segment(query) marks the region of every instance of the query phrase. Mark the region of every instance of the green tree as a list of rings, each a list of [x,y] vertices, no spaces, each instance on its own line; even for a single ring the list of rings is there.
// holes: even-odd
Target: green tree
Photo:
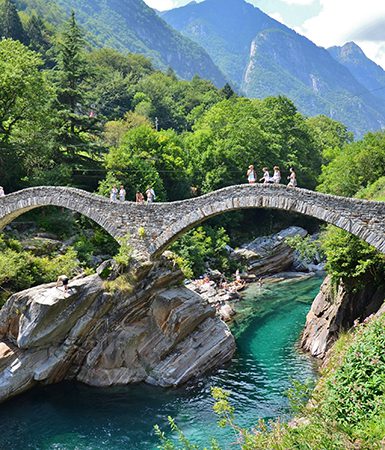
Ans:
[[[291,166],[295,166],[300,185],[313,188],[320,171],[321,161],[321,156],[317,147],[311,137],[306,126],[305,119],[296,110],[294,105],[287,98],[270,98],[263,100],[254,100],[233,97],[215,104],[199,119],[193,128],[194,132],[185,136],[185,145],[191,153],[190,162],[194,182],[206,192],[225,186],[244,182],[247,167],[252,163],[261,174],[263,166],[272,167],[278,163],[283,171]]]
[[[9,38],[20,41],[22,43],[27,44],[28,42],[27,36],[24,30],[15,5],[12,0],[0,0],[0,37]]]
[[[136,190],[145,191],[149,185],[154,188],[158,200],[174,200],[188,197],[190,186],[187,170],[186,155],[181,147],[180,139],[174,131],[170,130],[157,132],[147,124],[130,129],[121,140],[121,145],[116,148],[111,148],[105,160],[108,176],[106,182],[101,183],[101,193],[107,193],[113,184],[117,181],[124,184],[126,189],[128,198],[134,198]]]
[[[337,195],[348,196],[353,196],[359,191],[375,181],[385,174],[385,132],[381,131],[374,133],[369,133],[360,141],[345,145],[341,150],[328,164],[323,166],[319,180],[321,184],[316,188],[320,191]]]
[[[338,154],[343,146],[349,143],[353,142],[354,136],[352,132],[349,132],[346,126],[340,122],[334,120],[324,115],[320,115],[314,117],[308,118],[306,122],[309,128],[315,142],[320,146],[323,156],[324,162],[330,161],[334,156]]]
[[[58,50],[57,93],[57,101],[58,121],[56,125],[58,136],[58,141],[66,152],[73,157],[78,152],[85,152],[92,153],[97,147],[93,134],[99,130],[99,122],[95,112],[87,100],[87,87],[86,82],[89,77],[87,66],[83,52],[83,48],[85,44],[81,31],[76,22],[75,14],[73,11],[69,20],[66,25]]]
[[[234,268],[231,264],[228,253],[226,248],[230,241],[230,239],[223,227],[214,228],[206,225],[197,228],[182,236],[178,241],[174,243],[171,249],[182,259],[182,266],[195,277],[201,276],[209,267],[217,269],[225,273],[229,273]]]
[[[223,98],[228,99],[234,96],[236,94],[229,83],[226,83],[223,88],[222,88],[220,92],[225,97]]]
[[[92,89],[93,101],[98,112],[110,119],[116,120],[123,116],[127,111],[133,108],[132,101],[132,86],[136,85],[143,77],[153,72],[151,62],[146,58],[141,55],[130,54],[124,55],[113,49],[106,48],[93,51],[86,56],[92,73]]]
[[[20,186],[20,179],[32,171],[49,158],[51,133],[50,128],[52,90],[43,73],[39,70],[42,64],[41,58],[34,52],[25,47],[22,43],[10,39],[0,40],[0,177],[3,185],[10,189]]]
[[[51,67],[54,65],[52,60],[49,54],[49,51],[52,47],[51,37],[49,32],[41,18],[36,15],[37,14],[32,14],[29,18],[26,24],[25,30],[28,37],[29,47],[33,50],[41,54],[49,67]]]
[[[321,239],[322,247],[326,257],[326,270],[333,278],[336,283],[340,279],[346,283],[357,285],[362,281],[367,273],[370,273],[373,278],[381,281],[385,272],[385,255],[381,254],[373,247],[353,235],[335,227],[329,226],[327,231]]]

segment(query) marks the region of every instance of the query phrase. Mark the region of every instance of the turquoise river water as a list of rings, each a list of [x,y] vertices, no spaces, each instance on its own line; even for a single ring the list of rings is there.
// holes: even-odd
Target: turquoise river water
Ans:
[[[145,385],[103,389],[92,388],[79,384],[67,383],[35,389],[0,406],[0,450],[50,449],[61,450],[125,450],[151,450],[157,448],[158,441],[153,432],[153,425],[158,424],[167,431],[167,415],[174,417],[187,436],[198,444],[208,443],[211,436],[216,436],[224,449],[233,448],[234,437],[230,432],[217,428],[210,391],[211,386],[219,386],[231,392],[231,400],[237,411],[237,420],[239,425],[250,427],[260,418],[287,417],[290,412],[285,394],[293,379],[305,380],[316,376],[314,362],[296,349],[296,344],[311,303],[317,292],[322,280],[318,276],[304,281],[289,281],[260,288],[254,285],[250,286],[238,306],[239,312],[233,331],[236,336],[238,350],[232,362],[225,367],[177,389],[163,389]]]

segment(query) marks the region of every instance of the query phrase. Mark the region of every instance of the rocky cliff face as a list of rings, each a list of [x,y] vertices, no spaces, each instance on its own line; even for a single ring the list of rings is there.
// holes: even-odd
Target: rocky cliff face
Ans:
[[[291,267],[295,261],[295,251],[285,242],[285,238],[297,236],[306,237],[307,231],[302,228],[293,226],[271,236],[261,236],[234,252],[235,256],[244,259],[247,264],[247,271],[258,276],[268,274],[283,272]]]
[[[359,46],[353,42],[349,42],[342,46],[335,46],[327,49],[328,51],[334,59],[336,59],[340,64],[344,65],[363,86],[371,92],[375,92],[377,97],[385,99],[385,91],[383,88],[385,84],[385,72],[383,68],[368,58]]]
[[[149,267],[141,273],[141,278],[131,286],[127,285],[125,291],[108,292],[100,276],[94,275],[72,281],[68,295],[51,284],[35,287],[12,296],[0,312],[0,402],[22,392],[39,383],[55,383],[67,379],[77,380],[96,386],[105,386],[143,381],[160,386],[178,385],[230,359],[235,351],[234,339],[226,325],[215,316],[215,310],[201,300],[199,295],[178,285],[183,276],[162,262]]]
[[[344,283],[340,282],[338,286],[333,287],[330,277],[327,277],[322,285],[319,293],[313,303],[310,311],[308,314],[305,327],[302,338],[301,347],[316,357],[323,358],[331,346],[337,338],[340,331],[347,330],[353,326],[356,320],[362,321],[371,314],[378,312],[385,299],[385,285],[380,286],[372,280],[368,280],[361,289],[352,291]]]

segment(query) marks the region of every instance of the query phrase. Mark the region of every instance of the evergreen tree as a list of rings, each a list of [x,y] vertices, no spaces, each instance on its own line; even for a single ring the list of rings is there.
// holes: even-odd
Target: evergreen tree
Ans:
[[[87,65],[83,52],[85,43],[83,39],[82,33],[76,21],[74,12],[72,12],[63,34],[58,53],[57,105],[59,122],[58,127],[58,138],[59,142],[70,155],[74,156],[79,148],[91,152],[94,139],[90,134],[98,130],[98,122],[96,114],[91,105],[93,101],[87,98],[87,83],[88,78]]]
[[[229,83],[226,83],[222,89],[221,88],[221,92],[225,99],[228,99],[236,95],[234,91],[230,85]]]
[[[25,44],[27,44],[28,39],[24,30],[17,10],[15,5],[12,0],[0,0],[0,37],[7,38],[11,38],[19,41]]]
[[[50,40],[48,36],[48,32],[41,18],[32,13],[26,25],[26,32],[28,37],[29,43],[29,47],[33,50],[40,53],[45,58],[47,51],[51,48],[51,44]]]

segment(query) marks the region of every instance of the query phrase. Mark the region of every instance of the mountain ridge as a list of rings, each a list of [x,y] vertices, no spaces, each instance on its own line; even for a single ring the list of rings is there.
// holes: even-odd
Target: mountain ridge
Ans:
[[[341,46],[334,46],[327,49],[330,54],[341,64],[345,66],[354,76],[360,83],[370,91],[376,91],[376,95],[377,95],[385,100],[385,71],[382,67],[366,56],[362,49],[354,42],[350,41]]]
[[[385,126],[385,107],[380,98],[371,92],[370,86],[354,75],[346,64],[342,64],[331,52],[315,44],[310,40],[272,18],[259,9],[243,0],[206,0],[200,3],[189,4],[163,13],[162,17],[172,26],[204,47],[221,70],[246,96],[261,98],[272,95],[286,95],[296,103],[300,111],[308,115],[324,114],[343,122],[359,136],[370,130],[380,129]],[[220,7],[221,15],[217,14]]]

